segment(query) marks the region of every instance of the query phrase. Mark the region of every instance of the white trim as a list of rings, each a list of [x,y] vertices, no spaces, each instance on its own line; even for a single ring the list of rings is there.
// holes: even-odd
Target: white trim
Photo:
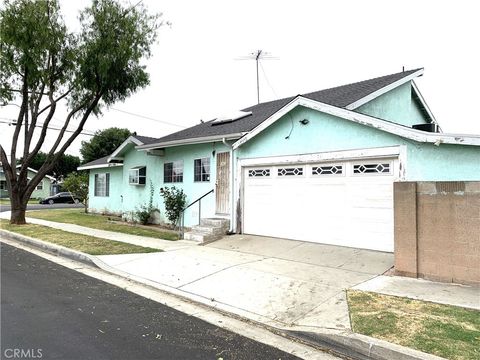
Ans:
[[[361,159],[367,159],[372,158],[376,159],[385,158],[398,157],[401,153],[401,146],[393,146],[389,147],[371,148],[349,150],[329,152],[314,153],[282,156],[277,156],[257,158],[251,158],[239,159],[239,163],[240,167],[260,166],[267,165],[276,164],[280,165],[285,164],[297,164],[323,162],[331,161]]]
[[[431,110],[427,104],[423,96],[418,88],[418,87],[414,81],[412,81],[412,87],[415,93],[419,99],[421,103],[427,112],[432,122],[438,125],[438,123],[433,114]]]
[[[38,171],[32,168],[28,167],[27,166],[27,170],[30,171],[35,172],[33,173],[38,173]],[[44,177],[46,177],[51,180],[55,181],[56,179],[53,177],[49,175],[45,175]],[[21,167],[23,165],[21,164],[20,164],[16,166],[17,169]],[[18,172],[17,175],[19,174]]]
[[[396,81],[382,88],[377,90],[362,98],[346,106],[345,109],[349,110],[353,110],[370,101],[392,90],[397,87],[402,85],[415,78],[421,76],[424,72],[423,68],[415,72]]]
[[[414,129],[401,125],[359,113],[298,96],[278,111],[272,115],[246,135],[233,144],[233,148],[236,149],[254,137],[281,118],[283,116],[297,106],[301,106],[342,118],[363,125],[371,127],[412,140],[419,142],[431,143],[438,145],[443,143],[448,144],[469,145],[480,146],[480,135],[447,134],[443,133],[431,133]]]
[[[157,148],[162,147],[169,147],[176,146],[193,144],[208,143],[214,141],[222,141],[223,139],[228,140],[235,140],[245,135],[245,133],[235,133],[223,135],[219,135],[202,137],[183,139],[163,142],[149,144],[145,145],[141,145],[136,147],[137,150],[145,150]]]
[[[115,150],[112,154],[108,157],[107,162],[109,162],[114,159],[118,159],[118,156],[124,148],[128,145],[132,143],[136,145],[137,146],[145,144],[138,139],[134,137],[136,136],[131,135],[118,147]]]
[[[119,167],[124,165],[121,163],[103,163],[105,164],[91,165],[87,166],[83,166],[77,167],[77,170],[84,170],[97,169],[104,168]]]

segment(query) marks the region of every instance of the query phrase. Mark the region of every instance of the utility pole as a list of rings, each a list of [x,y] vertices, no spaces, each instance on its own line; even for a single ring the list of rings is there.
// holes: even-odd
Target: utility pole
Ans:
[[[262,50],[257,50],[253,52],[246,56],[240,57],[236,59],[239,60],[255,60],[256,62],[256,75],[257,97],[257,103],[260,103],[260,97],[259,90],[260,92],[259,79],[259,61],[262,60],[268,59],[273,60],[273,59],[277,59],[279,58],[272,57],[269,53],[265,52]]]

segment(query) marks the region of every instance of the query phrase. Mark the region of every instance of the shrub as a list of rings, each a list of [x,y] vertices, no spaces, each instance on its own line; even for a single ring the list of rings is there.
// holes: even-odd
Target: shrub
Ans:
[[[157,212],[158,210],[153,207],[153,203],[154,187],[152,181],[150,181],[150,196],[148,204],[144,204],[140,205],[140,207],[135,210],[135,217],[141,224],[145,225],[149,223],[151,218],[152,212],[156,210]]]
[[[175,226],[178,222],[180,215],[186,204],[186,196],[182,189],[178,189],[174,186],[170,187],[171,188],[165,187],[160,189],[160,193],[163,197],[164,201],[166,216],[171,224]]]

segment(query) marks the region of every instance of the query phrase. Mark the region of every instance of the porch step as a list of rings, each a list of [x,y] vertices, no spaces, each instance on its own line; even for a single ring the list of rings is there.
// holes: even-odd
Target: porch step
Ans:
[[[228,219],[218,218],[202,218],[200,222],[200,226],[217,227],[224,228],[228,228],[230,224],[230,222]]]
[[[216,235],[223,235],[226,231],[224,227],[217,227],[205,226],[197,225],[192,227],[192,231],[199,233],[202,233]]]
[[[221,238],[228,232],[229,228],[229,219],[213,218],[205,218],[200,220],[200,225],[193,226],[191,231],[184,233],[184,240],[191,240],[196,241],[202,243],[206,243],[211,242],[217,240]]]
[[[184,233],[184,239],[186,240],[190,240],[195,241],[201,243],[207,243],[212,242],[221,238],[222,238],[223,235],[218,235],[202,233],[197,233],[193,231],[189,232]]]

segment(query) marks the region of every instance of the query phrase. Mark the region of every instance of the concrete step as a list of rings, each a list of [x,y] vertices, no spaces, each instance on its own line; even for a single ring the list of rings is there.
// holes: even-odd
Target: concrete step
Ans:
[[[196,225],[192,227],[192,232],[196,233],[200,233],[218,235],[225,235],[228,230],[228,228],[222,227],[202,226],[200,225]]]
[[[214,241],[219,239],[222,238],[222,235],[214,234],[209,234],[205,233],[195,232],[191,231],[193,232],[186,232],[184,235],[184,240],[190,240],[202,243],[206,243]]]
[[[200,226],[216,227],[223,228],[229,228],[230,222],[228,219],[218,218],[202,218],[200,222]]]

